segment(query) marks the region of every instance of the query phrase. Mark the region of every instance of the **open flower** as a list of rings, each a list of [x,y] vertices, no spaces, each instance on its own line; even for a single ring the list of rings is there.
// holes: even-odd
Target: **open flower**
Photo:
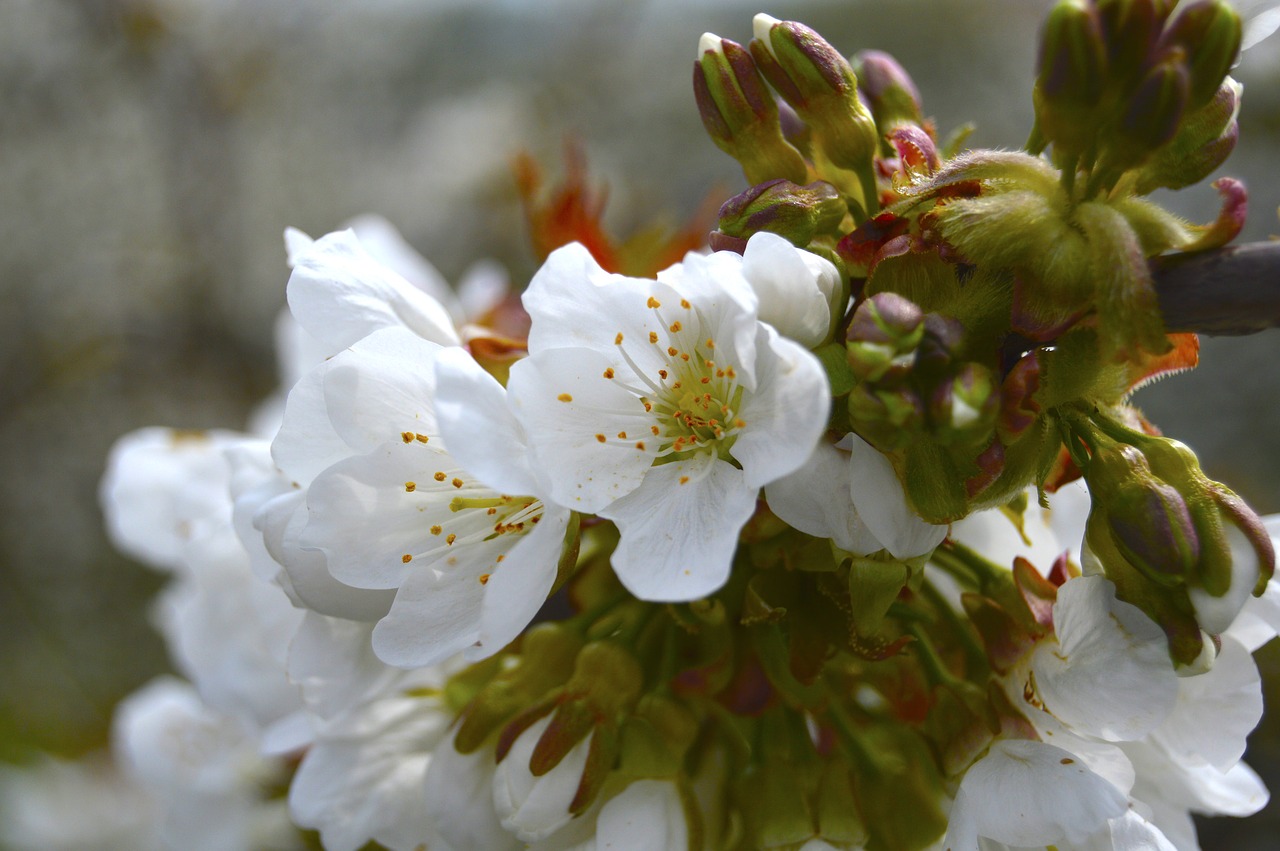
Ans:
[[[806,350],[758,319],[756,296],[742,274],[740,257],[725,252],[704,256],[692,254],[651,281],[605,273],[580,244],[556,250],[533,279],[523,301],[532,319],[528,358],[512,366],[508,390],[554,502],[615,521],[622,536],[611,563],[629,591],[646,600],[689,600],[712,592],[726,581],[740,529],[754,512],[758,488],[798,468],[806,460],[826,424],[831,395],[820,363]]]
[[[471,364],[465,352],[428,342],[402,328],[384,328],[326,362],[297,385],[287,401],[285,422],[272,448],[278,463],[306,483],[304,505],[294,498],[293,513],[283,518],[285,549],[302,553],[302,562],[285,553],[285,566],[305,567],[307,550],[323,553],[326,570],[338,582],[356,589],[395,590],[394,600],[372,635],[375,649],[384,662],[409,667],[433,664],[463,649],[477,657],[495,652],[515,637],[532,618],[553,583],[570,512],[522,492],[504,493],[483,483],[449,452],[437,421],[435,364],[447,351]],[[483,400],[489,410],[502,407],[501,388],[479,367],[454,366],[449,379],[455,397]],[[526,449],[512,421],[508,440],[491,443],[486,469],[520,468]],[[334,614],[348,617],[339,600]],[[294,577],[294,584],[309,582],[309,575]],[[291,538],[288,527],[306,524]]]

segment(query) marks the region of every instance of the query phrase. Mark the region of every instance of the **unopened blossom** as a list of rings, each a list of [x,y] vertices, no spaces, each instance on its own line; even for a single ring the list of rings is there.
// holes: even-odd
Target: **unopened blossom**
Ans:
[[[503,827],[525,842],[536,842],[546,838],[567,824],[574,817],[569,808],[577,794],[590,749],[593,732],[569,750],[551,770],[537,777],[531,772],[529,763],[540,738],[551,722],[549,715],[533,724],[519,735],[499,764],[493,778],[492,792],[494,807]]]
[[[528,435],[535,465],[545,473],[554,502],[612,520],[622,533],[611,563],[625,586],[643,600],[688,600],[716,591],[727,578],[739,531],[755,510],[758,489],[803,465],[824,428],[831,400],[823,368],[809,352],[759,320],[757,297],[743,276],[740,257],[724,252],[705,256],[692,254],[651,281],[605,273],[582,245],[573,244],[553,252],[526,291],[523,302],[532,319],[528,358],[513,365],[508,387],[515,413]]]
[[[598,802],[589,811],[547,838],[528,847],[530,851],[605,851],[609,849],[632,849],[636,851],[690,851],[690,831],[681,795],[675,784],[669,780],[641,779],[628,784],[622,792],[602,803]]]

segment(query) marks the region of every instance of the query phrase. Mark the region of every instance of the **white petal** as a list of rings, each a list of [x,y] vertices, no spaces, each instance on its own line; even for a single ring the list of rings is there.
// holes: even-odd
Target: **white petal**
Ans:
[[[1261,597],[1251,597],[1245,601],[1240,613],[1225,634],[1239,641],[1252,653],[1275,637],[1280,631],[1280,579],[1272,578],[1268,583]]]
[[[731,252],[718,252],[707,255],[691,252],[679,263],[658,273],[658,283],[670,285],[674,294],[688,301],[695,311],[701,329],[699,336],[712,338],[725,363],[734,364],[740,384],[752,392],[758,387],[756,374],[758,325],[758,298],[743,274],[741,256]]]
[[[302,376],[290,391],[286,399],[281,425],[271,445],[271,456],[284,475],[296,486],[308,483],[321,471],[351,454],[351,450],[334,429],[329,418],[324,389],[325,376],[330,366],[326,362]]]
[[[653,601],[686,601],[706,596],[721,587],[727,579],[741,528],[755,511],[756,489],[747,485],[741,470],[708,455],[654,467],[639,488],[598,513],[618,524],[622,536],[611,560],[615,571],[627,590],[641,599]]]
[[[949,538],[963,544],[992,562],[1006,568],[1011,568],[1017,557],[1025,558],[1041,572],[1047,574],[1055,561],[1066,548],[1058,539],[1050,520],[1057,517],[1057,501],[1052,512],[1042,509],[1036,502],[1035,495],[1031,495],[1022,517],[1021,534],[1012,519],[999,509],[977,511],[950,525]]]
[[[749,239],[743,255],[742,271],[759,299],[759,320],[771,325],[782,335],[811,350],[827,337],[831,323],[831,299],[839,283],[837,270],[831,263],[809,252],[798,249],[783,237],[767,232],[758,232]]]
[[[947,526],[927,524],[907,504],[905,493],[888,459],[856,435],[849,433],[841,444],[851,452],[851,486],[854,505],[870,531],[895,558],[905,559],[931,552],[946,536]]]
[[[325,410],[334,430],[354,453],[364,453],[387,441],[402,440],[405,432],[420,433],[434,439],[438,432],[434,409],[435,384],[434,359],[442,349],[438,345],[420,339],[397,327],[371,335],[327,362],[324,377]]]
[[[463,321],[461,306],[455,293],[446,280],[434,266],[405,240],[397,228],[386,218],[372,214],[364,214],[349,220],[346,224],[356,235],[360,243],[372,258],[402,277],[415,287],[433,298],[445,307],[455,325]]]
[[[549,836],[572,819],[568,809],[580,785],[594,732],[575,745],[553,769],[538,777],[533,776],[529,768],[529,761],[543,732],[550,724],[551,716],[547,716],[532,725],[517,738],[498,767],[494,776],[492,790],[494,807],[504,827],[526,842],[534,842]]]
[[[428,766],[423,791],[423,806],[436,822],[442,835],[452,848],[462,851],[469,849],[483,849],[487,851],[516,851],[526,845],[503,828],[493,806],[492,784],[496,769],[492,748],[465,755],[459,753],[447,741],[438,747]]]
[[[638,397],[613,380],[601,377],[610,362],[597,352],[582,348],[559,348],[536,353],[512,366],[507,392],[514,413],[523,426],[533,450],[535,463],[550,486],[550,498],[557,503],[581,511],[594,513],[635,489],[650,469],[657,445],[651,439],[643,450],[634,447],[635,435],[648,436],[654,420]],[[628,439],[613,439],[619,431],[632,436]]]
[[[639,780],[631,783],[623,792],[606,803],[597,818],[596,848],[620,851],[683,851],[689,847],[688,827],[678,791],[673,782],[657,780]]]
[[[1153,729],[1171,713],[1177,694],[1177,677],[1168,658],[1167,641],[1162,630],[1136,607],[1116,600],[1114,585],[1100,577],[1078,577],[1061,586],[1053,611],[1057,640],[1038,644],[1032,660],[1036,687],[1048,711],[1075,730],[1112,741],[1137,739]]]
[[[478,640],[484,587],[471,571],[427,569],[408,574],[398,591],[389,612],[376,626],[373,633],[373,648],[379,659],[389,664],[407,668],[435,664],[472,645]]]
[[[1037,741],[999,741],[992,745],[990,752],[971,767],[962,780],[954,804],[944,846],[952,851],[977,851],[979,836],[1014,846],[1043,846],[1060,842],[1079,843],[1103,827],[1107,820],[1121,816],[1127,807],[1124,794],[1090,771],[1071,752]]]
[[[671,289],[652,281],[607,273],[599,266],[586,248],[577,242],[554,250],[531,280],[521,300],[531,319],[528,343],[530,353],[535,355],[546,350],[570,347],[590,349],[609,359],[605,365],[620,369],[626,366],[617,352],[617,335],[621,333],[631,355],[646,374],[652,374],[665,364],[665,355],[647,342],[650,332],[666,334],[658,313],[647,305],[656,292],[666,312],[679,311],[678,296],[667,297]]]
[[[328,346],[329,354],[335,354],[376,330],[389,327],[406,328],[422,338],[444,345],[457,345],[458,337],[447,311],[440,303],[370,256],[353,232],[349,230],[333,233],[321,238],[298,257],[286,291],[291,311],[308,332]]]
[[[769,484],[766,488],[766,498],[770,508],[777,516],[796,529],[814,536],[831,538],[837,547],[862,556],[884,548],[862,521],[853,504],[849,455],[825,440],[820,440],[807,462],[798,470]]]
[[[523,429],[508,407],[506,390],[471,357],[462,349],[445,349],[436,358],[436,413],[441,433],[458,463],[487,486],[506,494],[539,494],[542,490],[529,463],[527,442]]]
[[[190,432],[155,427],[139,430],[122,437],[112,448],[100,489],[100,499],[113,543],[124,552],[157,568],[178,569],[184,565],[184,554],[190,542],[225,533],[231,526],[230,470],[224,451],[251,438],[226,431]]]
[[[496,653],[516,638],[533,619],[547,599],[555,580],[569,518],[569,511],[555,506],[547,506],[539,524],[512,548],[502,563],[490,576],[485,586],[480,621],[478,658]]]
[[[1221,650],[1211,670],[1198,676],[1179,678],[1177,702],[1171,714],[1152,736],[1170,752],[1186,760],[1207,762],[1222,771],[1227,771],[1243,757],[1247,738],[1262,717],[1263,701],[1259,671],[1247,649],[1233,638],[1223,636]]]
[[[429,567],[447,551],[440,535],[431,535],[433,525],[447,527],[456,523],[460,514],[449,510],[455,488],[449,479],[457,478],[453,458],[430,444],[396,442],[385,444],[369,454],[351,457],[322,472],[307,490],[308,523],[299,540],[303,547],[320,549],[325,555],[330,573],[340,581],[358,588],[397,588],[409,573],[424,568],[424,563],[405,562],[403,555],[421,559],[428,549],[438,553],[424,562]]]
[[[1223,522],[1224,529],[1231,554],[1231,569],[1232,575],[1229,587],[1225,594],[1219,597],[1212,596],[1199,587],[1189,587],[1188,593],[1195,611],[1197,621],[1201,627],[1211,633],[1219,634],[1227,630],[1251,595],[1260,574],[1260,561],[1252,543],[1237,526],[1229,522]]]
[[[317,550],[303,548],[297,541],[307,522],[305,491],[292,490],[266,502],[254,517],[254,525],[262,531],[265,545],[271,555],[283,568],[288,581],[286,590],[291,592],[297,604],[320,613],[357,620],[375,620],[384,615],[391,604],[393,591],[360,589],[338,582],[330,573],[323,554]]]
[[[758,326],[756,345],[756,391],[746,396],[738,415],[747,425],[739,434],[730,452],[741,463],[748,486],[757,488],[796,470],[808,460],[817,441],[825,431],[830,408],[830,390],[823,367],[812,354],[796,343],[778,336],[776,332],[766,326]]]

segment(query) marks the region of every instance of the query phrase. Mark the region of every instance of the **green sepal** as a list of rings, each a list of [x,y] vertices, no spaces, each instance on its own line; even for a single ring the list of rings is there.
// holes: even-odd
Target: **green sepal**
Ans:
[[[880,630],[890,607],[907,584],[910,574],[908,567],[900,561],[884,558],[854,556],[849,567],[848,580],[851,625],[860,637],[867,638],[875,636]]]

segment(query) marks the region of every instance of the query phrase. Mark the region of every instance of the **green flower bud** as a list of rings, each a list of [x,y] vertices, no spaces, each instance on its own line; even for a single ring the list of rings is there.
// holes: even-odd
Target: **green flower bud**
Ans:
[[[1131,158],[1136,161],[1173,139],[1181,122],[1188,102],[1189,81],[1186,69],[1178,61],[1164,60],[1150,69],[1129,99],[1117,125],[1117,145],[1132,150]]]
[[[1217,91],[1238,57],[1242,39],[1242,24],[1239,16],[1225,0],[1199,0],[1185,6],[1164,32],[1157,48],[1161,50],[1182,49],[1189,76],[1189,109],[1196,110],[1208,103]]]
[[[1144,196],[1157,188],[1181,189],[1199,182],[1219,167],[1233,151],[1239,137],[1238,116],[1243,86],[1228,76],[1209,103],[1185,118],[1173,140],[1154,154],[1138,173],[1135,192]]]
[[[719,231],[728,236],[745,239],[760,231],[767,231],[783,236],[800,248],[809,244],[817,234],[836,232],[849,209],[834,186],[820,181],[802,187],[781,178],[756,185],[725,202],[719,212]]]
[[[911,77],[890,54],[876,50],[865,50],[854,55],[852,64],[857,81],[858,92],[869,106],[882,137],[899,124],[921,125],[924,121],[919,93]]]
[[[846,59],[811,28],[797,22],[778,20],[762,13],[754,18],[755,37],[749,48],[762,74],[810,128],[813,140],[832,164],[858,174],[869,211],[875,209],[876,191],[872,164],[880,139],[874,117],[858,97],[857,78]]]
[[[913,435],[922,429],[925,421],[924,405],[917,393],[906,386],[891,390],[875,388],[866,384],[859,384],[850,393],[847,401],[851,425],[858,434],[882,451],[887,452],[902,448],[910,442]]]
[[[900,377],[910,370],[914,353],[924,334],[924,316],[920,308],[905,298],[889,291],[868,297],[856,310],[846,334],[847,361],[857,377],[865,381],[878,381],[890,374]]]
[[[1042,134],[1062,151],[1077,154],[1089,147],[1096,128],[1094,113],[1104,88],[1107,59],[1101,24],[1095,8],[1086,0],[1059,0],[1050,13],[1041,36],[1037,79],[1034,96],[1037,123]]]
[[[964,337],[964,327],[957,319],[939,314],[931,313],[924,317],[924,332],[921,339],[915,365],[915,374],[926,380],[935,380],[951,371],[952,365],[959,356]]]
[[[741,164],[748,181],[755,184],[778,178],[804,184],[808,174],[808,167],[799,152],[783,138],[777,107],[748,52],[740,44],[706,33],[699,42],[700,56],[694,67],[693,82],[695,97],[704,126],[714,143]]]
[[[973,445],[985,443],[992,435],[999,406],[999,395],[989,370],[980,364],[970,362],[962,365],[954,377],[938,384],[930,398],[929,412],[934,434],[940,442]]]
[[[1160,8],[1155,0],[1096,0],[1097,13],[1105,39],[1108,63],[1108,84],[1115,91],[1124,92],[1142,76],[1149,58],[1152,54],[1169,10]]]

